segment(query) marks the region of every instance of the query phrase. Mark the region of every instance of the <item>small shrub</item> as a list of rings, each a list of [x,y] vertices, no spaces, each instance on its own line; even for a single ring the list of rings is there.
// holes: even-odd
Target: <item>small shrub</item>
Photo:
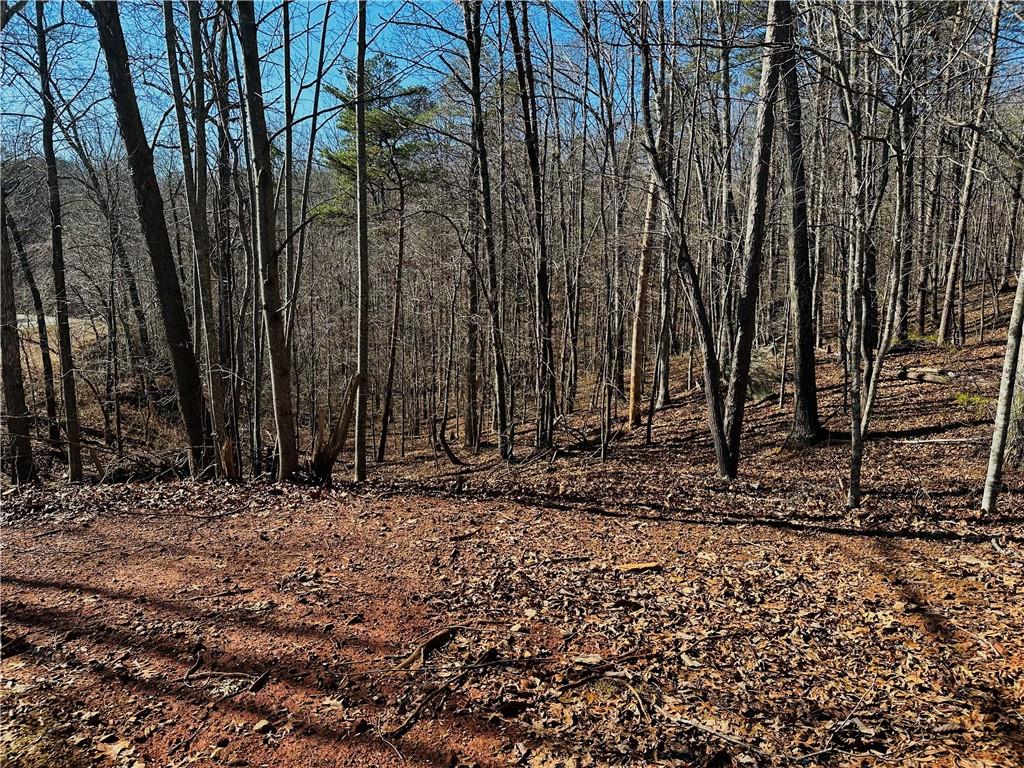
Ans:
[[[956,395],[956,402],[959,407],[965,410],[973,411],[977,418],[983,418],[989,415],[994,402],[993,398],[974,393],[964,392],[958,392]]]

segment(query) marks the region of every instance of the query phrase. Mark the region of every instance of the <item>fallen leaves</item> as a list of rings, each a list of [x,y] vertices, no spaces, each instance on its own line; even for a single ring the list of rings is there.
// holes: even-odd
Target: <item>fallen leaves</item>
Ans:
[[[463,498],[457,501],[387,489],[356,493],[189,484],[60,490],[53,502],[29,490],[36,527],[10,529],[12,576],[4,586],[5,618],[29,650],[3,662],[4,675],[17,676],[18,698],[82,696],[62,721],[92,761],[157,765],[212,759],[227,764],[248,754],[251,765],[284,764],[300,751],[328,764],[352,748],[386,766],[399,764],[389,744],[445,742],[438,760],[542,766],[822,766],[871,765],[1008,767],[1019,763],[1024,615],[1018,592],[1024,560],[1014,527],[964,519],[929,499],[875,498],[871,516],[854,521],[810,486],[786,485],[770,473],[759,483],[714,484],[685,469],[666,478],[622,458],[600,464],[560,463],[558,507],[545,507],[527,465],[500,477],[503,500]],[[181,682],[200,639],[204,645],[202,669]],[[463,746],[484,743],[487,759]],[[33,538],[57,525],[63,535]],[[215,521],[217,510],[245,510]]]
[[[97,751],[103,756],[112,761],[117,761],[122,755],[126,755],[134,751],[133,745],[127,740],[120,738],[113,734],[107,734],[100,737],[96,745]]]

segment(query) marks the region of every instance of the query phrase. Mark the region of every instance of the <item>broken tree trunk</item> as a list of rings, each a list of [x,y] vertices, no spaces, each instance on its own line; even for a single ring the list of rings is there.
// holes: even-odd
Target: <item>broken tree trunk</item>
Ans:
[[[310,464],[310,472],[317,481],[327,485],[331,484],[333,467],[344,446],[351,421],[356,394],[360,385],[359,375],[351,379],[347,389],[341,414],[330,434],[326,434],[326,419],[322,414],[313,449],[313,457]]]

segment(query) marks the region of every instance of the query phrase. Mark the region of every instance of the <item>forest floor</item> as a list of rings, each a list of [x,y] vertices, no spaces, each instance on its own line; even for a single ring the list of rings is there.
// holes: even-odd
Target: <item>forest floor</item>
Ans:
[[[657,412],[650,446],[639,432],[619,437],[605,462],[586,444],[511,466],[496,465],[487,452],[459,469],[424,452],[376,470],[380,478],[364,489],[178,482],[74,487],[52,485],[5,492],[0,760],[7,766],[532,766],[905,766],[1024,767],[1024,477],[1011,472],[998,516],[976,515],[1003,346],[987,342],[956,351],[922,348],[897,354],[888,364],[866,457],[864,509],[849,514],[844,507],[848,455],[837,380],[822,380],[822,411],[834,433],[831,442],[801,454],[781,449],[790,416],[773,402],[751,404],[739,482],[717,481],[700,393],[680,393],[673,407]],[[950,386],[897,379],[900,365],[945,367],[957,374]]]

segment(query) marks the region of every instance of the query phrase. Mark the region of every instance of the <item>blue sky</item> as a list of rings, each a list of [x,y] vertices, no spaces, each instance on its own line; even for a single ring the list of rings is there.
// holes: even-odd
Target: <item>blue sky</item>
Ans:
[[[75,111],[88,107],[96,122],[113,131],[116,125],[110,105],[103,103],[108,89],[107,74],[92,19],[76,2],[47,2],[46,24],[64,23],[47,38],[53,79],[64,98],[73,102]],[[132,61],[132,70],[137,94],[150,137],[160,145],[176,143],[174,119],[166,114],[169,103],[167,70],[162,9],[158,2],[132,0],[120,4],[122,23]],[[37,76],[31,67],[36,59],[34,29],[19,15],[3,32],[4,61],[0,93],[5,152],[18,151],[11,138],[21,136],[31,144],[41,116]],[[293,98],[297,100],[296,116],[308,115],[312,107],[313,87],[325,1],[291,2]],[[266,56],[263,75],[272,130],[283,114],[283,63],[280,3],[257,2],[262,48]],[[326,76],[326,83],[344,84],[343,64],[355,54],[354,23],[356,4],[343,0],[332,1],[326,43],[326,65],[335,64]],[[401,10],[402,2],[370,3],[368,25],[373,36],[385,21]],[[179,40],[188,33],[184,3],[175,3]],[[386,45],[387,31],[375,38],[376,45]],[[35,22],[34,6],[30,3],[23,10]],[[321,109],[332,102],[326,92],[321,97]],[[215,4],[206,1],[204,8],[212,16]],[[183,73],[188,67],[187,58],[181,62]],[[98,137],[100,143],[117,137]]]

